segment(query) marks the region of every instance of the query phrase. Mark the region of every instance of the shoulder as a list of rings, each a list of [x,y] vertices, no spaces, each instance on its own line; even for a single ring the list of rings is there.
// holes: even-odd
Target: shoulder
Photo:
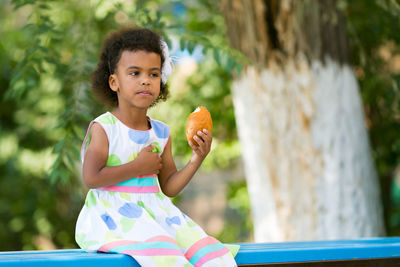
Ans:
[[[109,129],[108,129],[110,125],[112,125],[116,123],[116,118],[109,112],[107,112],[102,114],[93,120],[91,124],[90,130],[92,137],[96,139],[102,143],[108,142]]]
[[[95,120],[90,123],[90,124],[86,135],[83,142],[81,149],[81,159],[83,163],[85,156],[85,155],[88,150],[96,151],[108,149],[108,138],[107,134],[105,130],[99,122],[98,124]]]
[[[97,123],[97,128],[102,128],[108,139],[111,138],[112,138],[114,132],[117,130],[118,126],[118,121],[116,117],[109,112],[107,112],[102,114],[92,121],[92,122],[95,126]]]
[[[109,112],[107,112],[102,114],[93,120],[95,122],[97,122],[103,125],[103,124],[108,125],[116,124],[117,122],[117,121],[116,117]]]
[[[170,133],[170,129],[168,125],[165,123],[161,121],[157,120],[151,119],[151,124],[153,129],[155,133],[158,138],[168,138]]]
[[[92,126],[90,130],[92,142],[103,144],[108,144],[108,137],[106,131],[101,124],[97,123],[94,121]]]
[[[90,130],[91,130],[92,135],[94,134],[98,135],[102,135],[105,134],[105,131],[102,125],[99,123],[95,121],[93,121],[93,125],[92,125]]]

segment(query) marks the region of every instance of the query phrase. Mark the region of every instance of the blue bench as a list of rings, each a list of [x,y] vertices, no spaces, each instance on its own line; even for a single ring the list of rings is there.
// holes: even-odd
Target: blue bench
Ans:
[[[296,265],[301,266],[400,266],[400,238],[396,237],[388,238],[375,238],[351,240],[320,241],[302,242],[268,243],[240,243],[241,247],[236,257],[237,264],[243,266],[249,265],[263,266],[292,266]],[[119,267],[127,267],[140,266],[130,256],[119,254],[89,253],[79,249],[71,249],[67,250],[39,251],[28,251],[0,252],[0,266],[53,266],[62,267],[71,266],[75,267],[82,266],[89,266],[104,267],[108,266]],[[337,265],[333,265],[336,261]]]

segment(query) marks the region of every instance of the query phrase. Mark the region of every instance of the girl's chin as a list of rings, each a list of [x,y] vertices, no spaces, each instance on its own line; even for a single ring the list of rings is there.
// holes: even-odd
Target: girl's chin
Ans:
[[[134,107],[141,109],[148,109],[151,105],[154,102],[152,101],[146,101],[146,103],[136,103],[131,106]]]

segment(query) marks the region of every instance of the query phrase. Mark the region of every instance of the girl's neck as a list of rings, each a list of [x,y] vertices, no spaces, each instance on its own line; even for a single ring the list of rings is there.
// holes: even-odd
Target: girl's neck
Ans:
[[[135,110],[129,109],[124,109],[120,107],[115,108],[111,113],[115,116],[124,124],[130,128],[138,130],[148,130],[149,128],[147,113],[147,109],[139,109]]]

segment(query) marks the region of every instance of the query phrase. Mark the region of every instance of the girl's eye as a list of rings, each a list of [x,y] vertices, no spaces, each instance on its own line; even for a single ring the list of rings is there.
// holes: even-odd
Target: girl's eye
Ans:
[[[138,72],[132,72],[128,75],[135,76],[136,76],[140,73]]]
[[[153,73],[149,76],[154,77],[159,77],[159,74],[157,73]]]

